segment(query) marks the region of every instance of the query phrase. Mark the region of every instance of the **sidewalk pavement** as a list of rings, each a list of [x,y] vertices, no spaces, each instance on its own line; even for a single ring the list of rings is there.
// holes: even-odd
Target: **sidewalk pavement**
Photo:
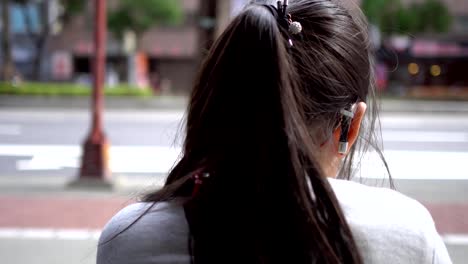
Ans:
[[[98,230],[103,228],[105,224],[113,215],[126,206],[137,201],[139,197],[128,195],[98,195],[82,194],[76,193],[73,195],[66,193],[58,193],[52,194],[40,193],[26,195],[22,194],[0,194],[0,210],[2,213],[0,220],[0,228],[38,228],[61,229],[83,229]],[[436,223],[438,230],[442,235],[447,234],[468,234],[468,204],[424,204],[432,215]]]
[[[85,189],[68,187],[72,179],[64,177],[31,176],[27,177],[0,177],[0,255],[4,256],[5,263],[28,263],[32,262],[53,264],[57,263],[94,263],[95,259],[97,242],[101,229],[112,216],[127,205],[136,202],[143,193],[160,188],[164,180],[163,174],[152,177],[144,176],[115,176],[114,189],[98,188]],[[461,264],[468,256],[468,244],[467,240],[468,228],[468,203],[464,201],[446,201],[441,202],[429,201],[422,201],[434,218],[438,230],[444,239],[455,264]],[[404,193],[409,191],[403,187]]]
[[[101,229],[108,219],[119,210],[129,204],[135,202],[146,192],[159,189],[165,180],[163,174],[154,177],[144,176],[115,176],[113,189],[99,188],[86,189],[67,186],[72,180],[68,178],[43,176],[39,177],[8,177],[4,176],[0,177],[0,211],[3,215],[0,219],[0,227],[59,228],[76,228]],[[432,215],[441,234],[452,234],[457,233],[468,234],[468,203],[463,200],[430,200],[423,195],[415,195],[410,192],[412,187],[401,186],[400,190],[404,193],[417,199],[425,205]],[[438,182],[433,182],[441,189],[453,188],[450,185],[444,185]],[[404,184],[397,182],[397,186]],[[418,192],[422,192],[419,188]]]
[[[65,177],[51,176],[21,176],[12,177],[0,176],[0,211],[2,215],[0,219],[0,228],[40,228],[63,229],[83,229],[100,230],[111,217],[121,209],[130,204],[136,202],[147,192],[158,189],[162,186],[164,179],[160,174],[153,177],[132,176],[132,180],[125,176],[115,176],[112,188],[104,187],[71,186],[73,179]]]
[[[433,100],[403,99],[393,99],[385,98],[381,100],[382,111],[391,113],[393,112],[442,113],[468,113],[468,101],[441,101]],[[26,96],[0,95],[0,108],[22,108],[75,109],[89,109],[90,103],[90,99],[85,97],[48,97]],[[160,96],[149,98],[121,97],[107,97],[105,100],[105,108],[111,110],[126,110],[130,109],[145,110],[185,110],[188,100],[187,96]]]
[[[1,263],[10,264],[27,264],[31,263],[58,264],[94,264],[97,252],[97,245],[101,230],[111,217],[127,205],[136,202],[147,191],[160,188],[163,178],[157,175],[153,177],[145,177],[133,176],[131,180],[124,176],[115,176],[113,189],[102,187],[97,188],[69,187],[73,179],[65,177],[45,176],[33,176],[0,177],[0,255],[2,259]]]

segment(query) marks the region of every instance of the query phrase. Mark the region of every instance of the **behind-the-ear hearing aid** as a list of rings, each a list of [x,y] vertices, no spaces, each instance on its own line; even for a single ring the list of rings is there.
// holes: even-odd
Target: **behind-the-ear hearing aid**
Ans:
[[[351,122],[354,117],[354,113],[348,110],[344,109],[343,108],[340,112],[342,116],[341,126],[341,130],[338,149],[338,153],[342,154],[346,154],[348,150],[348,144],[349,146],[348,139],[348,135],[351,124]]]

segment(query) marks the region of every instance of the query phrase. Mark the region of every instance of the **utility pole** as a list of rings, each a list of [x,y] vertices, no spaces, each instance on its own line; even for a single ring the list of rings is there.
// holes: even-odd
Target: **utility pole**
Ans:
[[[110,172],[108,164],[109,156],[109,143],[103,129],[103,106],[104,100],[103,91],[105,71],[106,55],[106,0],[94,0],[95,6],[95,12],[94,53],[95,56],[93,65],[94,77],[92,99],[92,117],[91,130],[87,138],[84,143],[82,160],[79,181],[88,182],[94,184],[98,184],[110,185]]]

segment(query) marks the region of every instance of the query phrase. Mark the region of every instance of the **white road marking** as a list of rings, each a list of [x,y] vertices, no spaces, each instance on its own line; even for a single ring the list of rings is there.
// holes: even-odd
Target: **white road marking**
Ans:
[[[468,152],[447,152],[425,151],[385,151],[384,156],[390,169],[393,179],[409,179],[432,180],[468,180],[468,170],[466,170],[466,163],[468,160]],[[362,160],[361,172],[360,176],[365,178],[384,179],[388,176],[385,168],[381,160],[376,153],[367,153]]]
[[[111,170],[115,173],[167,173],[177,160],[181,149],[162,146],[111,146],[109,165]],[[66,168],[78,168],[80,164],[81,154],[82,150],[80,146],[68,145],[0,145],[0,156],[29,157],[17,161],[16,166],[17,170],[23,171],[46,170],[60,170]]]
[[[394,150],[385,152],[385,157],[390,167],[393,179],[445,179],[468,180],[468,170],[466,170],[466,161],[468,161],[468,152],[409,151],[401,151]],[[161,146],[110,146],[110,170],[115,173],[167,173],[178,159],[181,149],[177,148]],[[66,168],[79,168],[82,148],[80,146],[66,145],[0,145],[0,156],[10,156],[23,157],[17,161],[16,168],[21,171],[52,170],[60,170]],[[360,173],[360,177],[382,179],[386,178],[386,171],[381,160],[375,153],[368,153],[363,157]]]
[[[8,124],[0,124],[0,137],[1,135],[12,136],[17,136],[21,134],[21,127],[20,125]]]
[[[468,142],[468,133],[458,132],[447,132],[425,131],[420,131],[392,130],[384,130],[382,133],[382,137],[384,142],[445,142],[449,143],[455,142],[459,143]]]

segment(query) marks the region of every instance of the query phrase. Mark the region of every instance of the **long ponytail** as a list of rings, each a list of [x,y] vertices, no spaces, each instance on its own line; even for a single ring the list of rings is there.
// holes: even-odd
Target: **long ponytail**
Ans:
[[[300,64],[295,62],[298,51],[289,51],[284,36],[284,31],[268,9],[260,5],[251,5],[234,20],[215,44],[205,62],[193,90],[188,110],[187,125],[183,156],[171,172],[163,189],[146,197],[147,201],[157,202],[179,197],[190,197],[184,205],[190,232],[189,247],[194,263],[357,263],[362,263],[356,244],[335,196],[318,162],[318,141],[310,126],[311,119],[304,109],[312,109],[310,91],[306,91],[302,81]],[[211,176],[204,181],[197,195],[191,196],[195,184],[190,178],[199,171],[207,172]]]

